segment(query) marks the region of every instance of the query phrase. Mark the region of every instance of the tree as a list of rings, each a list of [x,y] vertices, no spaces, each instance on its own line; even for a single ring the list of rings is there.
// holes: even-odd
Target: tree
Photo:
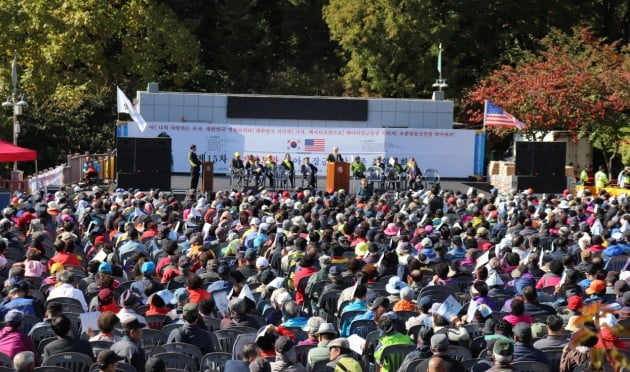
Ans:
[[[25,2],[11,1],[0,2],[0,40],[4,41],[0,51],[0,88],[2,93],[8,93],[10,84],[9,61],[17,53],[20,73],[20,86],[30,104],[24,115],[25,124],[20,137],[20,144],[36,149],[47,156],[39,161],[44,167],[54,164],[71,151],[94,149],[102,151],[112,146],[115,114],[115,86],[120,85],[125,91],[132,91],[151,81],[158,81],[167,89],[175,89],[184,85],[198,68],[199,47],[197,41],[177,19],[168,7],[149,0],[34,0]],[[4,124],[10,125],[9,117],[1,117]]]
[[[540,42],[542,49],[538,54],[522,51],[520,61],[515,67],[503,66],[486,77],[473,89],[468,92],[465,101],[466,115],[470,123],[481,123],[483,119],[482,101],[487,98],[502,107],[528,125],[525,133],[531,137],[535,133],[544,133],[554,130],[568,130],[576,137],[587,137],[606,154],[609,171],[613,159],[620,151],[628,134],[627,130],[630,110],[630,57],[627,46],[621,47],[616,43],[606,44],[604,39],[595,37],[589,27],[574,27],[572,35],[554,30]],[[500,133],[506,133],[501,129],[496,130]]]

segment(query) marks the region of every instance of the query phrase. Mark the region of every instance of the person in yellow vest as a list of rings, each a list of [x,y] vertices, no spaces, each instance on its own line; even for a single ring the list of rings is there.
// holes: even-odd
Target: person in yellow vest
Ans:
[[[294,188],[294,181],[295,173],[294,164],[289,153],[286,153],[282,162],[281,165],[286,173],[287,173],[291,188]]]
[[[596,172],[594,177],[595,183],[595,187],[599,188],[603,188],[607,186],[609,182],[608,176],[605,171],[605,167],[601,164],[597,173]]]
[[[190,188],[196,191],[200,175],[201,165],[202,164],[198,157],[196,153],[196,145],[190,145],[190,150],[188,155],[188,159],[190,166],[191,177],[191,181]]]
[[[264,159],[264,165],[263,163],[264,169],[265,175],[266,175],[269,181],[269,186],[273,188],[274,170],[276,163],[271,154],[268,154]]]
[[[617,183],[619,188],[630,188],[630,166],[626,166],[619,174],[617,178]]]
[[[359,178],[363,178],[365,175],[366,168],[364,164],[362,162],[360,157],[356,156],[351,164],[351,171],[354,177]]]
[[[589,177],[591,173],[592,175],[592,167],[593,166],[589,165],[581,171],[579,179],[581,184],[583,185],[587,185],[589,182]]]

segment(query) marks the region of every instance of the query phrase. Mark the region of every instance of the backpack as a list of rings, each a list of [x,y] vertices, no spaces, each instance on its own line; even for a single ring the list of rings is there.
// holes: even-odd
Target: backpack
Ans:
[[[362,372],[363,369],[360,363],[354,359],[350,357],[342,357],[337,363],[333,371],[336,372]]]

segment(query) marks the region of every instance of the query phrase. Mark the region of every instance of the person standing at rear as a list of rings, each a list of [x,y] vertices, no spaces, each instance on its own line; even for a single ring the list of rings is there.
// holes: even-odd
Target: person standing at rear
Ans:
[[[196,153],[196,145],[192,144],[190,148],[188,155],[188,160],[190,165],[191,177],[191,181],[190,188],[196,191],[200,175],[201,162],[198,157]]]

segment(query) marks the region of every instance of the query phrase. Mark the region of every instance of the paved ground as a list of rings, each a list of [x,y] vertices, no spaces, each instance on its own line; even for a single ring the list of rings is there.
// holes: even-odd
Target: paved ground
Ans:
[[[172,190],[176,193],[184,192],[190,187],[190,176],[186,175],[173,175],[171,178],[171,184]],[[463,183],[463,180],[447,180],[440,182],[444,189],[465,192],[468,190],[469,186]],[[214,191],[231,189],[229,176],[215,175],[213,182],[213,187]],[[325,185],[325,177],[318,177],[318,188],[324,189]],[[354,185],[351,181],[350,189],[353,193],[358,186],[358,184]],[[301,184],[300,180],[296,180],[296,186]]]

